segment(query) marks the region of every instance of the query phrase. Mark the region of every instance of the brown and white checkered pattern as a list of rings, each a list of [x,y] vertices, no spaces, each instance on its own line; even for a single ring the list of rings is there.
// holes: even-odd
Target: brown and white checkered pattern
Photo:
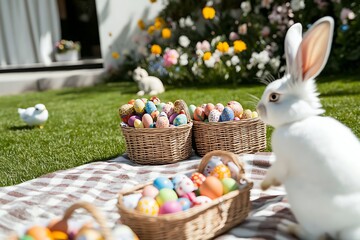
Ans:
[[[18,185],[0,188],[0,239],[4,239],[10,232],[22,233],[27,227],[37,224],[43,224],[54,218],[61,217],[66,209],[76,201],[89,201],[101,209],[106,216],[110,228],[120,221],[116,205],[119,191],[138,184],[147,182],[161,175],[169,177],[173,176],[177,173],[186,173],[194,171],[197,167],[201,159],[194,154],[189,160],[167,165],[147,166],[135,164],[124,156],[112,160],[87,164],[72,169],[54,172],[30,181],[25,182]],[[296,222],[289,209],[283,187],[272,188],[264,193],[259,189],[259,185],[269,167],[275,158],[272,153],[241,154],[239,159],[245,163],[246,177],[254,182],[254,187],[251,192],[252,210],[245,221],[217,239],[295,239],[278,229],[279,222]],[[77,213],[74,217],[80,221],[85,221],[91,218],[88,214]]]

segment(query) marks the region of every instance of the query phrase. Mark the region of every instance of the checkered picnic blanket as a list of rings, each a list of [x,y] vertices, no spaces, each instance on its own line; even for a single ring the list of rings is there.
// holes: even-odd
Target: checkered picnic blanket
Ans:
[[[113,227],[115,223],[119,223],[120,216],[116,205],[119,191],[143,183],[148,182],[159,176],[171,177],[178,173],[189,173],[196,169],[201,159],[194,154],[190,159],[173,164],[152,166],[137,165],[124,156],[109,161],[95,162],[71,169],[54,172],[14,186],[0,188],[0,239],[4,239],[10,232],[20,233],[36,223],[46,223],[51,219],[61,217],[66,209],[76,201],[89,201],[99,208],[105,214],[109,227]],[[274,187],[263,193],[259,188],[260,183],[269,167],[274,160],[274,155],[270,153],[258,153],[256,154],[243,154],[239,156],[239,160],[245,162],[246,177],[255,183],[251,193],[252,209],[248,217],[244,222],[217,238],[218,240],[231,239],[295,239],[278,228],[281,221],[296,222],[289,209],[283,187]],[[89,220],[92,218],[87,214],[76,213],[76,220]]]

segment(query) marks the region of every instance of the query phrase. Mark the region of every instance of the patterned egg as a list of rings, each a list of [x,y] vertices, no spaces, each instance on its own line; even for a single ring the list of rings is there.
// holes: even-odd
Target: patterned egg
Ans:
[[[174,120],[178,115],[178,113],[173,113],[169,118],[170,125],[171,123],[172,125]]]
[[[137,128],[144,128],[143,122],[139,119],[135,119],[134,123],[134,127]]]
[[[165,105],[165,103],[158,103],[160,104],[156,104],[157,110],[160,112],[162,112],[162,110]]]
[[[172,105],[168,104],[165,104],[163,107],[162,112],[165,112],[168,117],[169,117],[174,113],[174,109]]]
[[[128,104],[134,105],[135,101],[135,99],[132,99],[128,101]]]
[[[156,200],[150,197],[142,197],[139,201],[137,205],[136,210],[147,215],[154,216],[158,215],[159,210],[159,206]]]
[[[198,172],[196,172],[192,174],[190,179],[191,179],[194,184],[196,188],[199,188],[201,184],[205,181],[206,177],[202,174]]]
[[[134,127],[134,123],[136,119],[141,120],[139,116],[135,115],[134,115],[130,117],[128,121],[128,125],[131,127]]]
[[[229,107],[225,107],[220,116],[220,121],[222,122],[229,121],[233,120],[235,116],[234,115],[234,111]]]
[[[222,164],[220,165],[219,165],[214,168],[210,174],[210,176],[212,176],[216,177],[221,180],[224,178],[229,178],[231,177],[231,173],[229,168],[226,165]]]
[[[213,169],[217,166],[223,164],[223,162],[222,162],[220,157],[216,156],[212,156],[211,158],[205,167],[203,173],[205,176],[209,176]]]
[[[206,196],[210,198],[210,199],[214,199],[219,197],[222,196],[223,192],[223,187],[221,181],[217,178],[213,176],[208,176],[199,189],[202,196]]]
[[[160,115],[157,119],[156,124],[156,128],[168,128],[170,126],[169,119],[166,117],[160,117]]]
[[[190,113],[189,108],[186,103],[185,101],[180,99],[181,100],[176,100],[174,103],[174,112],[181,114],[182,113],[186,115],[188,121],[192,120],[191,119],[191,117]]]
[[[194,206],[195,204],[196,206],[206,204],[211,202],[212,200],[212,199],[206,196],[197,196],[194,202]]]
[[[151,101],[156,105],[160,103],[161,102],[159,98],[157,96],[153,96],[150,98],[150,102]]]
[[[179,126],[182,125],[187,124],[187,118],[185,114],[180,114],[174,119],[173,123],[175,126]]]
[[[156,121],[160,113],[158,110],[153,111],[151,114],[150,114],[154,122],[155,121]]]
[[[130,116],[134,114],[135,112],[134,106],[130,104],[126,104],[122,105],[119,109],[119,115],[122,120],[122,121],[126,123],[130,117]]]
[[[220,103],[218,103],[215,105],[215,109],[216,109],[220,112],[222,112],[224,109],[224,105]]]
[[[195,111],[194,112],[194,120],[199,121],[204,121],[205,117],[205,112],[203,108],[201,107],[196,107]]]
[[[210,122],[219,122],[220,117],[221,113],[216,109],[212,109],[208,116],[209,123]]]
[[[37,225],[33,226],[26,231],[26,235],[30,236],[35,240],[52,240],[52,238],[50,230],[47,228],[42,226],[38,226]]]
[[[144,127],[146,128],[150,128],[150,125],[153,124],[154,120],[153,122],[153,119],[150,114],[147,113],[143,115],[142,118],[142,122]]]
[[[142,192],[142,196],[145,196],[154,198],[158,195],[159,191],[155,186],[151,185],[148,185],[144,187]]]
[[[189,106],[189,111],[191,119],[194,119],[194,114],[196,107],[196,106],[192,104],[190,105]]]
[[[156,108],[155,104],[151,101],[147,101],[145,105],[145,109],[146,113],[150,114],[154,111],[158,109]]]
[[[177,183],[177,184],[175,189],[177,194],[180,196],[185,195],[187,193],[191,192],[195,190],[195,188],[194,184],[190,178],[186,177],[182,179]]]
[[[159,176],[161,177],[157,177],[153,182],[153,186],[160,190],[164,188],[174,189],[172,188],[174,188],[174,184],[172,182],[169,178],[163,177]]]
[[[177,201],[179,202],[181,206],[183,211],[188,209],[191,208],[192,204],[192,202],[187,198],[179,198]]]
[[[131,209],[135,209],[139,201],[142,196],[142,194],[140,193],[133,193],[135,194],[130,194],[123,197],[123,203],[127,209],[128,208]]]
[[[238,185],[235,179],[231,178],[225,178],[221,180],[223,187],[223,194],[226,194],[230,192],[238,189]]]
[[[246,109],[246,111],[245,109],[242,115],[242,119],[250,119],[252,116],[252,111],[250,109]]]
[[[79,231],[75,236],[75,240],[96,240],[103,239],[103,237],[100,231],[92,228],[86,227],[84,227],[79,230]]]
[[[243,113],[243,108],[241,104],[239,102],[235,101],[231,101],[227,103],[227,106],[231,108],[234,112],[234,116],[236,117],[240,117]]]
[[[165,203],[169,201],[175,201],[179,198],[178,197],[176,193],[173,189],[165,188],[164,188],[160,190],[158,195],[157,195],[155,199],[157,199],[156,200],[160,207],[161,206]]]
[[[136,99],[134,104],[134,108],[136,113],[141,114],[145,112],[145,103],[140,99]]]
[[[183,174],[177,174],[171,179],[173,180],[171,180],[174,186],[175,189],[177,185],[182,179],[187,178],[187,176]]]
[[[165,203],[160,207],[159,214],[169,214],[178,212],[182,211],[182,205],[177,201],[169,201]]]
[[[206,105],[204,109],[206,117],[207,115],[208,117],[210,113],[214,108],[215,110],[215,105],[211,103],[210,103],[206,104]]]

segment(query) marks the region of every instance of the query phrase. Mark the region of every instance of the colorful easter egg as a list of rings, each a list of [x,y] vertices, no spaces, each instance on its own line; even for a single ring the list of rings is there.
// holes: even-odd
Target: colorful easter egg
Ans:
[[[179,126],[182,125],[187,124],[187,118],[185,114],[180,114],[174,119],[173,123],[175,126]]]
[[[187,176],[183,174],[177,174],[171,179],[173,180],[171,180],[174,186],[174,190],[175,189],[177,185],[182,179],[187,178]]]
[[[206,196],[210,198],[210,199],[214,199],[219,197],[222,196],[223,192],[223,187],[221,181],[216,177],[212,176],[208,176],[201,186],[199,187],[200,193],[202,196]]]
[[[189,108],[186,103],[185,101],[180,99],[181,100],[176,100],[174,103],[174,112],[178,113],[179,114],[183,113],[183,115],[184,113],[187,119],[187,122],[190,122],[191,118],[192,120]]]
[[[142,118],[142,122],[145,128],[150,128],[150,125],[153,124],[153,119],[150,114],[147,113],[143,115]]]
[[[250,119],[252,116],[252,111],[250,109],[246,109],[246,111],[245,109],[242,115],[242,119]]]
[[[181,206],[183,211],[188,209],[191,208],[192,204],[192,202],[187,198],[179,198],[177,201],[179,202]]]
[[[141,99],[144,103],[145,105],[147,103],[148,99],[146,98],[141,98]]]
[[[158,215],[159,210],[159,206],[156,200],[150,197],[142,197],[139,201],[137,205],[136,210],[142,213],[147,215],[154,216]]]
[[[30,236],[35,240],[52,240],[51,232],[48,228],[41,226],[36,225],[31,227],[26,231],[26,235]]]
[[[174,120],[178,115],[178,113],[173,113],[169,118],[170,125],[171,123],[172,125]]]
[[[186,177],[182,179],[177,183],[177,184],[175,189],[177,194],[180,196],[185,195],[187,193],[191,192],[195,190],[195,188],[194,184],[190,178]]]
[[[204,109],[206,117],[207,115],[208,117],[210,113],[214,108],[215,110],[215,105],[211,103],[210,103],[206,104],[206,105]]]
[[[128,101],[128,104],[134,105],[135,101],[135,99],[132,99]]]
[[[194,119],[194,114],[196,107],[196,106],[192,104],[190,105],[189,106],[189,111],[191,119]]]
[[[212,176],[216,177],[221,180],[224,178],[229,178],[231,177],[231,173],[229,168],[226,165],[222,164],[220,165],[219,165],[214,168],[210,174],[210,176]]]
[[[153,96],[150,98],[150,102],[151,101],[156,105],[160,103],[161,102],[159,98],[157,96]]]
[[[237,117],[241,117],[241,116],[243,113],[243,108],[241,104],[239,102],[235,101],[231,101],[227,103],[227,106],[231,108],[234,112],[234,116]]]
[[[141,118],[139,116],[135,115],[134,115],[130,117],[128,121],[128,125],[131,127],[134,127],[134,123],[136,119],[141,120]]]
[[[126,104],[122,105],[119,109],[119,115],[123,122],[126,123],[127,123],[129,118],[131,118],[129,117],[135,113],[135,111],[134,106],[130,104]]]
[[[169,117],[174,113],[174,111],[173,106],[169,104],[165,104],[162,109],[162,112],[165,112],[168,118]]]
[[[220,112],[222,112],[224,109],[224,105],[220,103],[218,103],[215,105],[215,109],[216,109]]]
[[[135,119],[134,123],[134,127],[137,128],[144,128],[143,122],[139,119]]]
[[[235,116],[234,115],[234,111],[229,107],[225,107],[220,116],[220,119],[218,119],[222,122],[229,121],[233,120]]]
[[[155,187],[160,190],[163,188],[167,188],[172,189],[174,188],[174,184],[172,182],[169,178],[160,176],[161,177],[157,177],[153,182],[154,187]]]
[[[221,113],[216,109],[212,109],[208,116],[209,123],[210,122],[219,122],[220,117]]]
[[[192,203],[197,206],[209,203],[213,200],[212,199],[206,196],[197,196],[194,202]]]
[[[155,186],[152,185],[148,185],[144,187],[141,194],[143,195],[141,196],[145,196],[154,198],[158,195],[159,191]]]
[[[157,110],[160,112],[162,112],[162,110],[166,103],[158,103],[160,104],[156,104]]]
[[[194,120],[199,121],[204,121],[205,117],[205,112],[203,108],[201,107],[196,107],[195,111],[194,112]]]
[[[134,108],[136,113],[141,114],[145,112],[145,103],[140,99],[136,99],[134,104]]]
[[[162,188],[159,192],[155,199],[157,199],[156,200],[160,207],[161,206],[165,203],[169,201],[175,201],[179,198],[178,197],[176,193],[173,189],[166,188]]]
[[[145,109],[146,113],[150,114],[154,111],[158,109],[156,108],[155,104],[151,101],[147,101],[145,105]]]
[[[123,203],[125,207],[131,209],[135,209],[140,199],[143,195],[140,193],[133,193],[135,194],[130,194],[123,197]]]
[[[252,117],[253,118],[257,118],[258,117],[258,113],[255,111],[253,111],[252,114],[251,118]]]
[[[221,182],[223,186],[223,194],[226,194],[230,192],[238,189],[238,185],[235,179],[231,178],[223,178],[221,181]]]
[[[182,205],[177,201],[169,201],[165,203],[160,207],[159,214],[169,214],[178,212],[182,211]]]
[[[158,110],[153,111],[151,114],[150,114],[154,122],[155,121],[156,122],[158,117],[160,113]]]
[[[201,184],[205,181],[206,177],[202,174],[198,172],[196,172],[192,174],[190,179],[191,179],[194,184],[196,188],[199,188]]]
[[[216,156],[212,156],[209,161],[205,167],[203,171],[203,173],[205,176],[209,176],[213,169],[217,166],[223,164],[223,162],[222,162],[220,157]]]
[[[156,128],[168,128],[170,126],[169,119],[166,117],[161,116],[160,118],[160,115],[157,119],[156,124]]]

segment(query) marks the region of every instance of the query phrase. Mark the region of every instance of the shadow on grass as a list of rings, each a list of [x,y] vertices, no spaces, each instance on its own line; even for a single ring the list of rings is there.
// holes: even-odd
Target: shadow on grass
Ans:
[[[21,125],[23,126],[12,126],[8,128],[8,130],[15,131],[31,130],[36,129],[36,128],[31,126],[25,125]]]

